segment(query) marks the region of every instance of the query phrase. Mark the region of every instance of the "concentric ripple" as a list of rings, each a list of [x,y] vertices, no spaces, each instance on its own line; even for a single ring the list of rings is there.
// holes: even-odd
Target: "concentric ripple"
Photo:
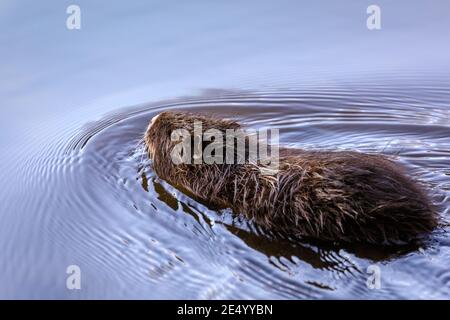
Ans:
[[[311,88],[257,91],[250,92],[208,91],[205,95],[128,108],[111,114],[98,121],[84,125],[28,163],[26,173],[46,191],[34,208],[41,218],[39,222],[54,241],[56,250],[65,250],[68,260],[81,265],[89,280],[83,294],[88,297],[220,299],[237,298],[284,298],[288,299],[333,298],[448,298],[450,291],[450,241],[445,231],[438,230],[427,243],[402,247],[377,247],[360,245],[341,247],[333,244],[301,243],[286,239],[272,240],[247,223],[231,216],[227,210],[219,212],[210,209],[183,194],[158,178],[152,170],[142,144],[143,135],[149,119],[161,111],[175,109],[212,113],[222,117],[234,118],[250,127],[275,127],[280,129],[281,143],[288,146],[306,148],[349,149],[390,154],[409,168],[411,174],[425,183],[442,209],[441,216],[447,220],[450,205],[450,86],[440,80],[435,85],[423,86],[408,84],[348,83],[318,86]],[[372,291],[366,286],[367,266],[377,263],[382,273],[382,289]]]

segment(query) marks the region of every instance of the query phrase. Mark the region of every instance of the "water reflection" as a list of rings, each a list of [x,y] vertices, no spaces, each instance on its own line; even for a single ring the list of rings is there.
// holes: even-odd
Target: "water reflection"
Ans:
[[[367,3],[360,1],[333,2],[327,1],[220,1],[198,0],[187,3],[164,1],[104,2],[77,0],[82,12],[82,30],[69,32],[65,25],[67,3],[51,1],[0,1],[0,92],[1,157],[0,226],[0,298],[48,298],[69,299],[92,298],[288,298],[447,298],[450,294],[450,242],[446,232],[436,231],[428,242],[411,247],[383,248],[316,243],[311,241],[274,238],[221,209],[209,208],[154,175],[141,147],[142,136],[149,119],[162,110],[177,108],[234,118],[254,128],[274,126],[281,130],[283,145],[288,147],[348,149],[392,154],[428,186],[444,220],[450,214],[449,132],[450,106],[448,1],[377,0],[383,11],[382,30],[368,31],[365,23]],[[83,275],[83,290],[76,292],[66,290],[66,267],[73,264],[79,265]],[[383,289],[371,292],[366,286],[366,266],[374,263],[382,267]]]
[[[372,152],[381,152],[393,155],[433,190],[435,202],[443,208],[442,216],[445,220],[449,200],[446,177],[446,149],[450,128],[442,125],[422,131],[411,130],[411,126],[401,123],[413,121],[420,127],[425,113],[403,112],[397,117],[396,109],[403,110],[403,101],[398,99],[396,107],[391,104],[389,111],[377,109],[378,102],[369,95],[363,97],[347,94],[333,97],[340,108],[331,110],[320,102],[310,104],[302,100],[309,92],[288,93],[290,102],[274,104],[275,98],[285,99],[286,93],[222,93],[217,97],[184,98],[170,104],[163,102],[159,106],[139,107],[106,118],[85,128],[79,135],[90,136],[88,143],[70,143],[86,162],[114,163],[108,174],[113,176],[111,188],[117,189],[116,181],[128,181],[117,191],[115,203],[133,203],[123,214],[138,214],[137,224],[147,232],[133,236],[141,240],[143,252],[149,252],[152,261],[149,265],[145,253],[141,264],[153,285],[164,292],[182,282],[185,286],[181,296],[217,298],[228,297],[284,297],[299,298],[324,296],[353,297],[369,297],[374,293],[365,287],[367,265],[376,264],[384,266],[383,272],[388,275],[399,270],[395,266],[401,261],[402,272],[409,272],[420,266],[438,274],[445,268],[447,245],[439,241],[439,231],[429,239],[401,246],[383,246],[359,244],[326,243],[309,239],[294,239],[264,231],[239,217],[233,216],[229,210],[207,207],[187,193],[168,184],[154,174],[142,143],[142,136],[149,119],[162,110],[173,108],[204,112],[213,112],[217,115],[242,119],[247,125],[255,127],[279,125],[283,127],[281,141],[286,145],[296,147],[355,149]],[[394,282],[376,297],[401,297],[404,293],[401,288],[397,290]],[[258,113],[249,113],[248,103],[256,100],[260,106]],[[439,123],[440,110],[428,109],[427,113],[434,116]],[[438,254],[438,265],[428,265],[429,257]],[[355,99],[364,100],[365,109],[354,103]],[[127,271],[138,277],[139,269],[133,268]],[[391,126],[376,125],[380,122],[393,121]],[[373,123],[369,130],[361,130],[365,123]],[[157,245],[147,245],[149,235]],[[433,152],[428,152],[429,145],[433,145]],[[78,136],[72,140],[85,141]],[[228,278],[227,282],[219,281],[223,277]],[[329,92],[324,92],[320,97],[326,97]],[[228,108],[215,108],[217,104]],[[257,286],[265,290],[256,292]],[[420,292],[409,292],[416,296]],[[100,126],[102,130],[92,129]]]

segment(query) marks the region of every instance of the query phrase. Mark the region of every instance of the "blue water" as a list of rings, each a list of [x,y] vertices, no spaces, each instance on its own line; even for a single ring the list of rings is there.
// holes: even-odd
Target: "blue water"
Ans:
[[[128,298],[147,299],[170,298],[275,298],[292,299],[325,298],[449,298],[450,288],[450,237],[438,229],[424,245],[402,248],[344,247],[306,243],[271,242],[229,214],[208,209],[158,179],[152,171],[139,142],[151,116],[170,107],[204,111],[236,119],[254,127],[271,126],[280,128],[282,144],[296,147],[335,148],[388,153],[407,166],[412,174],[427,184],[444,220],[448,218],[450,203],[450,3],[446,1],[375,1],[381,8],[381,30],[366,29],[367,9],[374,1],[113,1],[47,1],[33,2],[2,0],[0,6],[0,215],[0,298]],[[370,290],[366,285],[366,267],[376,263],[382,271],[382,289]],[[66,29],[66,7],[76,3],[81,9],[81,30]],[[77,264],[81,271],[81,290],[70,290],[66,288],[66,267]]]

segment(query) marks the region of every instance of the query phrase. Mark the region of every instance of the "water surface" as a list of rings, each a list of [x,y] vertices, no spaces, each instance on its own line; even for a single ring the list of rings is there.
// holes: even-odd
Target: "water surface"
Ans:
[[[448,219],[450,204],[450,79],[449,4],[445,1],[378,1],[383,13],[382,31],[368,31],[365,24],[367,1],[349,1],[344,5],[319,1],[313,4],[290,1],[193,1],[188,4],[167,1],[105,2],[78,1],[82,11],[82,30],[70,31],[65,28],[65,8],[71,3],[63,1],[29,4],[19,1],[3,1],[0,5],[0,69],[0,160],[0,298],[127,298],[146,299],[179,298],[196,299],[273,298],[280,299],[345,298],[387,299],[400,298],[448,298],[450,293],[450,239],[446,230],[437,230],[423,243],[397,247],[382,247],[271,240],[254,227],[224,211],[211,210],[175,189],[154,175],[141,141],[149,120],[159,112],[172,109],[206,112],[238,120],[252,128],[279,127],[281,144],[291,147],[355,150],[388,154],[408,168],[408,172],[425,184],[444,219]],[[66,267],[78,264],[82,273],[82,290],[66,289]],[[370,290],[366,285],[367,267],[374,264],[381,268],[382,289]]]

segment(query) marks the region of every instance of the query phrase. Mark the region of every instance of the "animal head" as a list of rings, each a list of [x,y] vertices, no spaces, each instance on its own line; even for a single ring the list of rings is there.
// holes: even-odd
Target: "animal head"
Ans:
[[[217,132],[221,133],[225,136],[227,129],[237,130],[240,129],[240,125],[234,121],[215,118],[187,112],[171,111],[165,111],[153,117],[150,122],[145,135],[145,142],[150,156],[153,160],[158,159],[169,160],[175,148],[180,145],[181,140],[188,141],[192,149],[192,156],[195,157],[195,152],[196,144],[200,144],[198,147],[202,150],[211,142],[205,141],[204,136],[209,132]]]

